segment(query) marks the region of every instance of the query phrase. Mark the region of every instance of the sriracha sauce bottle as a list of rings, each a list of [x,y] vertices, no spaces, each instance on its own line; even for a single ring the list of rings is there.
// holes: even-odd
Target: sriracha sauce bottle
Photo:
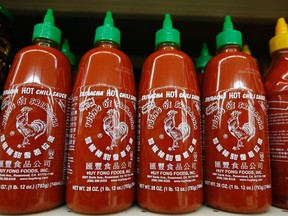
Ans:
[[[287,186],[288,182],[288,157],[287,153],[288,145],[288,139],[287,135],[288,131],[288,112],[287,108],[288,102],[288,82],[287,78],[288,72],[288,31],[287,24],[284,18],[279,18],[275,30],[275,35],[269,42],[272,61],[267,74],[264,79],[264,85],[266,92],[268,104],[269,128],[270,153],[271,157],[272,192],[272,204],[275,206],[288,209],[288,190]]]
[[[252,213],[263,212],[270,206],[271,200],[270,166],[269,159],[269,151],[267,117],[267,104],[263,85],[256,61],[248,54],[241,52],[242,40],[241,32],[233,29],[233,24],[230,17],[226,16],[224,24],[223,31],[216,36],[217,54],[207,63],[203,81],[202,95],[204,122],[205,154],[204,167],[204,199],[207,204],[215,208],[227,211],[241,213]]]
[[[12,54],[13,36],[12,31],[14,24],[14,20],[13,16],[9,10],[2,5],[0,5],[0,95],[2,95],[3,90],[4,86],[12,59]],[[2,98],[0,96],[0,105],[1,103]]]
[[[207,43],[203,43],[202,45],[201,54],[196,58],[194,64],[195,62],[195,69],[198,81],[200,91],[201,91],[203,79],[204,74],[205,70],[205,68],[207,64],[212,57],[209,53],[209,49],[208,48]]]
[[[145,61],[143,67],[138,95],[138,144],[137,149],[138,153],[137,158],[137,200],[140,206],[150,211],[161,213],[182,213],[194,211],[200,207],[202,203],[202,168],[201,159],[200,96],[196,75],[191,58],[180,50],[180,35],[179,31],[173,28],[171,19],[169,14],[166,14],[163,24],[163,28],[156,32],[156,51],[149,56]]]
[[[67,38],[65,38],[61,46],[61,51],[68,59],[70,63],[71,69],[72,79],[72,83],[74,82],[77,71],[76,58],[74,54],[70,51],[70,46],[69,42]]]
[[[4,89],[0,121],[0,168],[1,172],[0,185],[0,213],[11,214],[24,214],[38,212],[51,209],[64,203],[65,193],[65,182],[64,163],[66,132],[66,124],[68,104],[68,99],[71,93],[71,82],[70,65],[68,59],[60,52],[59,48],[61,37],[61,31],[54,24],[53,10],[48,9],[43,23],[35,25],[33,36],[33,45],[24,48],[17,53],[12,64]]]
[[[134,200],[134,175],[136,131],[136,90],[135,83],[131,61],[126,54],[119,50],[120,46],[120,31],[115,27],[111,12],[108,11],[104,21],[104,25],[97,28],[94,42],[95,48],[87,52],[81,59],[73,90],[70,124],[70,135],[68,151],[68,174],[66,200],[68,207],[77,212],[88,214],[101,214],[117,212],[130,207]]]

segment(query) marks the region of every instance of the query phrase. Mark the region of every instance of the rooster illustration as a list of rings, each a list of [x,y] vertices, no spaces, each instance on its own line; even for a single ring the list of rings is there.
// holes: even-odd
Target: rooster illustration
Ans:
[[[20,134],[21,133],[23,135],[23,139],[22,143],[17,146],[19,148],[25,148],[25,146],[30,144],[29,139],[32,137],[34,137],[34,141],[35,140],[39,137],[45,133],[47,127],[44,121],[43,121],[39,119],[34,120],[30,123],[28,122],[29,120],[28,115],[32,108],[27,107],[23,107],[20,111],[22,112],[16,116],[16,127]]]
[[[167,116],[164,120],[164,129],[168,136],[169,136],[172,138],[173,142],[172,146],[168,148],[169,151],[173,151],[177,148],[179,147],[178,142],[180,139],[183,142],[189,137],[190,133],[190,126],[185,122],[180,123],[177,127],[175,121],[175,116],[178,112],[174,110],[170,110],[167,114]]]
[[[120,122],[120,115],[119,110],[115,109],[111,109],[107,111],[107,115],[103,120],[103,128],[106,134],[111,137],[112,141],[111,140],[111,145],[106,148],[108,150],[113,150],[114,147],[117,147],[117,145],[116,141],[120,139],[122,141],[127,136],[128,132],[128,127],[126,123],[124,122]]]
[[[243,140],[245,140],[250,141],[255,135],[255,127],[249,122],[244,123],[241,127],[239,121],[239,117],[241,113],[240,111],[234,111],[230,114],[231,116],[228,120],[228,129],[231,134],[237,139],[237,145],[233,147],[233,150],[240,150],[241,147],[245,147],[243,145]]]

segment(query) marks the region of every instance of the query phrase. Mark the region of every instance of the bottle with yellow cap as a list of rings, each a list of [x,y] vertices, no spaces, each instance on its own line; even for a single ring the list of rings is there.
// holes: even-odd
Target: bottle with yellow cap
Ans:
[[[247,54],[251,55],[251,51],[248,44],[244,44],[242,48],[242,52],[246,53]]]
[[[275,206],[288,209],[288,157],[287,153],[288,145],[288,139],[287,135],[288,127],[288,78],[287,80],[288,72],[288,31],[287,24],[284,18],[282,17],[278,19],[275,31],[275,35],[269,42],[270,52],[272,59],[270,66],[264,80],[264,85],[268,103],[269,131],[271,159],[272,192],[272,204]]]
[[[259,67],[259,70],[262,77],[264,77],[267,70],[266,68],[267,68],[266,62],[264,62],[260,60],[258,62],[258,59],[254,56],[253,55],[250,48],[248,44],[243,44],[242,51],[243,52],[247,54],[252,56],[255,60]]]

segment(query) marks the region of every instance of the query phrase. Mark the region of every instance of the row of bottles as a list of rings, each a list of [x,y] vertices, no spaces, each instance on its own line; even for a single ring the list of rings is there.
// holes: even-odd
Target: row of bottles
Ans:
[[[54,24],[53,10],[48,9],[43,23],[35,25],[31,46],[25,47],[16,54],[4,88],[0,119],[0,213],[11,214],[22,214],[42,211],[54,208],[66,202],[67,206],[76,212],[88,214],[103,214],[121,211],[131,206],[135,199],[142,208],[158,213],[183,213],[197,210],[203,203],[221,210],[240,213],[254,213],[266,211],[271,204],[271,176],[272,181],[273,205],[288,209],[286,202],[288,198],[286,187],[287,161],[286,133],[287,129],[286,88],[286,54],[288,46],[288,30],[284,18],[279,19],[276,29],[276,36],[269,42],[273,59],[270,70],[263,84],[255,58],[241,51],[242,41],[241,32],[234,29],[230,16],[225,17],[223,31],[216,36],[217,53],[213,58],[204,46],[204,58],[196,60],[199,70],[204,75],[200,92],[192,59],[180,50],[180,32],[173,27],[170,15],[166,13],[162,28],[156,32],[155,50],[144,62],[139,88],[137,92],[131,60],[120,50],[121,38],[120,30],[115,27],[111,12],[107,12],[103,25],[96,29],[94,47],[81,58],[77,74],[73,83],[71,75],[73,57],[68,61],[69,46],[65,42],[60,53],[61,32]],[[270,171],[268,131],[269,122],[272,176]],[[267,98],[269,106],[267,115]]]

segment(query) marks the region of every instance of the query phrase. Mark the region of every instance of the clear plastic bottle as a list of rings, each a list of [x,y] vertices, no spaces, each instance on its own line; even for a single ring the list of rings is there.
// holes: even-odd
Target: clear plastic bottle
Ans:
[[[288,182],[288,157],[287,153],[288,143],[287,135],[288,129],[288,120],[287,122],[288,114],[287,110],[288,96],[288,82],[287,78],[288,72],[288,31],[287,24],[284,18],[282,17],[278,19],[275,31],[275,36],[269,41],[270,51],[272,61],[264,80],[264,85],[267,97],[268,104],[269,130],[269,135],[271,158],[272,191],[272,203],[273,205],[281,208],[288,209],[288,190],[287,186]]]
[[[210,206],[222,210],[240,213],[254,213],[266,211],[271,204],[270,162],[269,159],[269,150],[266,100],[264,88],[256,61],[253,57],[241,51],[242,41],[241,32],[234,30],[230,16],[226,16],[222,32],[216,36],[217,53],[207,64],[204,76],[202,92],[203,110],[205,120],[204,125],[205,153],[204,151],[204,179],[205,184],[204,201]]]
[[[65,183],[64,162],[66,122],[67,116],[68,99],[71,93],[71,82],[70,65],[68,60],[60,51],[61,30],[54,26],[54,19],[52,9],[48,9],[43,22],[35,25],[32,39],[33,45],[23,48],[16,54],[7,78],[4,89],[2,107],[0,119],[0,143],[1,147],[0,156],[1,183],[0,194],[0,213],[9,214],[26,214],[49,210],[64,203],[65,193]]]
[[[94,41],[95,47],[86,53],[81,59],[73,90],[73,95],[71,111],[71,116],[68,164],[68,176],[66,198],[66,202],[69,208],[79,213],[92,214],[103,214],[121,211],[131,206],[134,201],[134,184],[135,186],[134,174],[136,131],[136,90],[132,64],[128,56],[120,50],[120,31],[115,27],[111,12],[108,11],[104,21],[104,25],[97,28]]]
[[[156,51],[147,58],[144,63],[140,81],[138,96],[139,103],[138,110],[138,128],[137,185],[137,201],[141,207],[150,211],[161,213],[182,213],[194,211],[200,207],[202,203],[202,180],[200,110],[200,96],[197,79],[192,60],[188,55],[180,51],[180,35],[179,31],[173,28],[170,14],[166,14],[163,24],[163,28],[156,32]]]

